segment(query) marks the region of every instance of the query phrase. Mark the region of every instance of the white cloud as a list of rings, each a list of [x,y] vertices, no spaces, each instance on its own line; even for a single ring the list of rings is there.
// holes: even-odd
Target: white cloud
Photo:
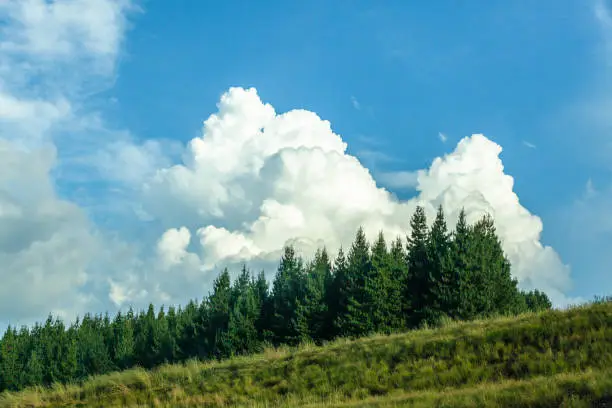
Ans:
[[[100,272],[110,265],[106,259],[117,260],[117,251],[107,258],[111,245],[90,224],[85,211],[74,204],[58,196],[54,179],[51,174],[61,164],[63,134],[57,134],[59,128],[80,126],[85,114],[79,105],[84,92],[96,91],[91,78],[111,78],[125,28],[125,16],[131,2],[111,0],[5,0],[0,3],[0,159],[0,274],[3,283],[0,287],[0,322],[26,323],[43,318],[49,312],[70,318],[99,304]]]
[[[187,248],[190,242],[191,234],[187,228],[183,227],[179,229],[169,229],[164,233],[158,242],[157,249],[159,255],[162,261],[165,266],[173,266],[177,264],[180,264],[187,255]]]
[[[83,51],[114,60],[125,29],[124,11],[131,6],[131,2],[123,0],[59,0],[50,2],[46,0],[5,0],[0,5],[0,11],[12,22],[1,30],[3,39],[0,43],[0,51],[26,54],[36,59],[65,59]]]
[[[14,319],[40,317],[52,311],[64,314],[83,308],[87,297],[83,289],[88,280],[87,266],[98,245],[96,238],[90,233],[88,223],[82,211],[73,204],[57,198],[51,185],[48,172],[53,165],[55,157],[53,149],[26,151],[5,140],[0,139],[0,265],[0,278],[3,283],[0,287],[0,319]]]
[[[522,206],[513,190],[513,178],[505,174],[499,155],[502,148],[482,135],[463,138],[452,154],[435,159],[428,170],[418,172],[416,177],[417,197],[404,202],[398,201],[386,190],[378,187],[370,172],[355,158],[346,153],[346,144],[330,129],[330,124],[313,113],[299,109],[278,115],[270,105],[262,103],[254,89],[232,88],[222,96],[218,111],[205,122],[202,136],[191,140],[181,164],[161,169],[144,183],[144,207],[147,212],[173,228],[172,236],[177,237],[182,226],[196,231],[201,247],[194,250],[203,261],[203,269],[245,261],[275,267],[280,247],[293,241],[306,256],[323,243],[332,251],[351,242],[357,226],[362,225],[370,238],[382,229],[390,239],[409,231],[409,220],[417,204],[423,204],[432,217],[438,204],[444,205],[452,225],[461,207],[465,207],[471,222],[488,210],[495,218],[503,244],[514,266],[513,272],[525,287],[535,287],[546,290],[557,304],[563,304],[571,283],[568,267],[563,264],[554,250],[539,243],[543,223]],[[181,241],[180,250],[185,250],[185,241]]]
[[[351,96],[351,102],[353,106],[356,110],[360,110],[361,109],[361,105],[357,99],[353,96]]]
[[[0,92],[0,136],[5,139],[10,139],[23,145],[38,144],[51,127],[59,121],[68,117],[71,111],[70,103],[64,98],[54,101],[20,99],[10,94]]]
[[[438,136],[440,140],[444,143],[447,141],[447,137],[444,133],[440,132],[438,132]]]

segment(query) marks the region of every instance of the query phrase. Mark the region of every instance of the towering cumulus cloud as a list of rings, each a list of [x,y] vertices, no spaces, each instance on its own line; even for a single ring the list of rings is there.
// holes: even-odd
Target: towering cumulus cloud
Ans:
[[[291,242],[306,256],[310,256],[316,247],[325,245],[332,251],[350,243],[359,224],[371,238],[382,229],[389,239],[409,233],[409,219],[417,204],[423,205],[432,217],[438,204],[444,204],[451,226],[462,207],[466,209],[469,221],[474,221],[488,211],[493,215],[505,249],[513,264],[513,273],[525,288],[536,287],[547,291],[556,304],[563,304],[571,283],[568,267],[563,264],[553,249],[540,244],[541,220],[522,207],[513,189],[513,178],[505,174],[500,157],[501,147],[482,135],[473,135],[460,141],[453,153],[434,160],[430,168],[418,172],[417,196],[407,201],[399,201],[386,190],[378,186],[369,171],[354,157],[346,153],[346,144],[331,130],[330,123],[307,111],[295,110],[281,114],[260,100],[255,89],[232,88],[221,97],[217,112],[205,121],[202,136],[190,141],[181,164],[159,170],[145,182],[144,194],[145,211],[172,227],[160,240],[159,247],[164,249],[163,258],[175,265],[187,257],[188,246],[202,260],[200,268],[204,270],[244,261],[275,265],[281,246]]]

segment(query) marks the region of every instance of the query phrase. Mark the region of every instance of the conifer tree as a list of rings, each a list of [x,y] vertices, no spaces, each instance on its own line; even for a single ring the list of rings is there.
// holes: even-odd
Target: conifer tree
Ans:
[[[451,252],[451,242],[446,223],[442,206],[440,204],[436,216],[428,235],[427,245],[428,273],[426,276],[427,280],[427,289],[425,296],[426,310],[425,308],[426,321],[431,324],[437,322],[441,316],[446,315],[453,301],[452,289],[453,271]]]
[[[286,343],[289,344],[297,344],[304,339],[304,327],[301,316],[298,312],[298,305],[304,301],[304,289],[305,283],[302,259],[296,254],[293,246],[286,246],[273,284],[272,296],[273,310],[273,321],[272,330],[274,334],[274,341],[278,344]]]
[[[471,229],[467,222],[465,210],[461,209],[455,229],[452,234],[451,243],[451,266],[453,270],[453,278],[450,282],[449,296],[447,300],[447,312],[450,317],[457,319],[470,319],[476,317],[476,310],[472,306],[472,295],[476,289],[471,282],[472,270],[471,250],[472,242]]]
[[[170,306],[165,317],[166,321],[166,331],[162,346],[164,359],[169,362],[175,362],[181,360],[181,352],[178,341],[182,332],[181,321],[174,306]]]
[[[231,347],[229,347],[227,339],[227,334],[229,326],[230,312],[230,304],[232,293],[229,272],[226,267],[213,283],[213,291],[208,300],[210,317],[209,320],[209,326],[207,332],[207,340],[213,357],[220,358],[231,354]]]
[[[342,335],[352,337],[357,337],[372,332],[374,327],[366,297],[366,281],[372,278],[372,271],[369,250],[369,245],[366,239],[363,228],[359,227],[347,258],[346,274],[344,307],[339,312],[337,319],[337,328]]]
[[[388,297],[391,291],[391,259],[388,251],[386,242],[382,231],[380,231],[377,239],[372,247],[371,260],[371,272],[369,276],[366,276],[365,289],[365,301],[369,306],[369,311],[374,331],[378,332],[387,331],[391,328],[393,313],[390,309],[390,305]]]
[[[0,346],[0,383],[1,389],[8,390],[17,390],[21,388],[21,384],[19,380],[19,374],[22,368],[19,363],[17,349],[18,351],[17,334],[15,329],[9,326],[3,336]]]
[[[256,323],[260,311],[257,302],[257,297],[253,286],[251,286],[250,281],[239,278],[235,283],[234,292],[236,298],[232,306],[228,327],[228,339],[231,345],[231,355],[241,355],[253,353],[259,350],[259,344]],[[242,277],[246,277],[246,269],[244,267]]]
[[[326,302],[328,309],[327,325],[331,329],[328,337],[332,338],[343,335],[342,331],[343,315],[346,309],[349,292],[349,280],[347,263],[342,245],[339,250],[332,269],[333,277],[329,288],[327,291]]]
[[[429,280],[428,276],[430,269],[428,262],[428,251],[427,247],[428,237],[428,232],[426,215],[423,207],[417,206],[410,223],[411,227],[411,233],[407,240],[407,257],[408,273],[405,291],[405,295],[407,307],[406,314],[407,322],[410,327],[417,327],[424,321],[427,316],[427,304],[429,288]]]
[[[386,296],[387,300],[387,307],[389,331],[393,331],[403,328],[406,324],[404,311],[408,309],[404,295],[406,291],[407,285],[408,273],[406,259],[406,255],[401,238],[398,237],[392,244],[389,255],[389,285]]]
[[[23,374],[25,378],[22,382],[23,386],[32,386],[39,385],[43,384],[44,376],[44,369],[42,360],[39,356],[39,351],[34,346],[29,354],[26,366]]]
[[[313,339],[316,343],[326,339],[331,327],[327,327],[328,306],[326,302],[326,291],[330,284],[332,278],[331,273],[331,264],[326,249],[324,248],[316,251],[314,259],[308,268],[308,273],[306,277],[304,301],[300,305],[300,315],[307,328],[307,337]]]
[[[536,289],[523,294],[526,305],[526,309],[530,311],[537,312],[551,309],[552,305],[551,301],[545,293]]]
[[[522,298],[517,288],[517,281],[511,275],[509,262],[505,256],[498,237],[496,236],[494,223],[490,215],[486,214],[471,229],[471,240],[470,257],[471,265],[470,284],[474,289],[471,294],[470,305],[475,312],[476,316],[489,316],[499,313],[515,313],[520,311]]]
[[[265,272],[262,270],[258,275],[256,280],[254,283],[255,291],[260,312],[255,324],[260,342],[269,342],[273,340],[273,334],[271,329],[273,324],[273,306],[271,297],[269,291],[269,286],[265,276]]]

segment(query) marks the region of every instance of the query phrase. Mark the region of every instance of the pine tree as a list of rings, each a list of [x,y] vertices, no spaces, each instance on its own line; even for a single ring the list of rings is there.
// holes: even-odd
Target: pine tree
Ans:
[[[401,238],[398,237],[392,244],[389,254],[389,285],[386,296],[387,302],[388,324],[390,331],[395,331],[405,327],[406,324],[404,312],[407,308],[404,295],[407,286],[408,270],[407,272],[406,255]]]
[[[369,248],[363,228],[359,227],[355,239],[352,245],[347,258],[346,276],[344,284],[344,291],[343,308],[339,310],[337,318],[337,329],[342,336],[355,337],[361,336],[374,331],[374,326],[367,301],[366,292],[366,281],[371,279],[372,269],[370,259]]]
[[[319,343],[323,340],[328,338],[330,331],[327,318],[328,314],[328,306],[326,302],[326,291],[330,284],[332,278],[331,271],[331,264],[326,249],[321,250],[317,250],[313,261],[309,266],[305,286],[305,294],[303,304],[300,304],[299,313],[302,321],[301,326],[306,326],[306,337],[310,338]]]
[[[428,232],[426,215],[423,207],[417,206],[411,220],[411,233],[407,240],[407,255],[408,273],[405,290],[405,294],[407,309],[405,312],[407,317],[406,321],[410,327],[418,327],[426,318],[428,313],[427,306],[429,287],[429,280],[428,276],[430,267],[428,263],[428,252],[427,248],[428,236]]]
[[[264,271],[261,271],[258,276],[254,284],[255,290],[257,297],[257,302],[260,312],[255,324],[258,334],[258,338],[261,343],[273,341],[272,325],[273,327],[273,306],[269,291],[269,287]]]
[[[426,305],[426,321],[430,324],[435,324],[442,316],[446,315],[452,307],[453,299],[452,289],[453,271],[451,252],[451,242],[446,223],[442,206],[440,205],[435,219],[428,235],[427,247],[428,271],[426,275],[427,280]]]
[[[43,384],[44,367],[38,351],[36,348],[33,348],[29,356],[25,369],[24,375],[25,377],[23,382],[21,383],[25,386],[32,386],[39,385]]]
[[[3,336],[0,346],[0,389],[16,391],[20,389],[22,385],[19,380],[19,374],[22,368],[19,363],[18,354],[17,334],[14,328],[9,326]]]
[[[182,330],[181,321],[174,306],[170,306],[166,315],[166,336],[164,337],[162,346],[163,350],[164,359],[169,362],[178,362],[181,358],[181,351],[179,347],[179,340]]]
[[[372,320],[374,331],[379,332],[387,332],[391,329],[393,313],[390,309],[390,305],[388,297],[391,291],[392,284],[391,279],[391,259],[388,251],[386,242],[382,231],[381,230],[376,241],[372,247],[371,260],[371,271],[370,275],[366,276],[365,289],[366,292],[365,301],[369,308],[370,317]]]
[[[77,376],[80,378],[85,378],[92,375],[107,373],[114,369],[109,352],[104,342],[104,338],[100,335],[102,320],[99,316],[93,317],[87,313],[83,319],[78,330],[75,333],[75,346],[77,346],[77,365],[78,371]],[[61,361],[55,351],[47,351],[46,355],[47,359],[47,365],[50,363],[55,364]],[[47,381],[49,383],[59,381],[59,371],[52,370]]]
[[[181,354],[180,357],[183,360],[189,358],[203,358],[208,357],[208,328],[209,324],[208,302],[201,302],[204,304],[199,307],[195,300],[190,300],[180,314],[180,323],[181,331],[178,340],[178,348]]]
[[[338,336],[342,336],[342,316],[347,307],[348,291],[348,271],[346,259],[342,245],[339,250],[332,269],[332,279],[329,287],[326,293],[325,301],[328,310],[327,315],[326,324],[330,329],[329,338],[334,338]]]
[[[232,288],[232,297],[230,317],[228,327],[228,340],[231,345],[231,355],[243,355],[255,352],[259,350],[258,334],[256,325],[260,312],[260,306],[258,303],[258,295],[250,273],[244,264],[241,273]]]
[[[274,341],[278,344],[297,344],[303,340],[305,328],[298,313],[298,304],[304,300],[305,286],[305,280],[303,262],[301,258],[297,256],[292,246],[286,246],[273,284],[272,297],[273,308],[274,312],[272,329],[274,333]]]
[[[118,368],[125,369],[132,366],[134,357],[134,339],[133,316],[133,312],[131,308],[128,312],[127,316],[123,316],[119,311],[113,323],[114,341],[112,351],[113,359]]]
[[[230,312],[230,304],[232,293],[229,272],[226,267],[213,283],[213,292],[208,299],[210,316],[207,334],[208,342],[211,348],[212,356],[216,358],[224,357],[231,354],[231,345],[228,344],[227,335],[229,326]]]
[[[459,214],[458,221],[451,239],[451,266],[453,270],[453,278],[450,282],[449,296],[447,304],[447,312],[450,317],[463,320],[476,317],[476,311],[471,302],[473,294],[477,289],[473,286],[471,279],[472,274],[471,267],[472,269],[471,251],[472,241],[471,228],[467,223],[465,210],[463,208]]]
[[[550,300],[546,294],[536,289],[522,294],[525,300],[526,305],[526,309],[530,311],[537,312],[545,310],[548,310],[552,308],[552,304]]]
[[[487,214],[470,229],[471,234],[470,259],[471,264],[469,281],[473,289],[471,293],[470,305],[477,316],[489,316],[499,313],[515,313],[521,310],[521,301],[525,302],[517,288],[517,281],[511,275],[509,262],[505,256],[499,239],[496,234],[493,219]]]

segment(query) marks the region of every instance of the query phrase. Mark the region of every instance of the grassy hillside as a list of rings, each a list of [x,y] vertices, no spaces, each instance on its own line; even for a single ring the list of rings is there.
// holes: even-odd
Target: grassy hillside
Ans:
[[[426,329],[398,335],[369,337],[356,341],[338,341],[323,347],[304,346],[297,350],[271,350],[261,355],[214,363],[191,362],[184,365],[164,366],[149,372],[137,369],[91,378],[81,385],[56,386],[51,389],[33,389],[0,396],[0,407],[53,407],[68,406],[93,407],[146,406],[173,407],[218,406],[348,406],[359,407],[416,406],[498,407],[519,406],[545,407],[558,406],[602,406],[612,400],[612,303],[601,303],[567,310],[464,323],[453,323],[439,329]]]

